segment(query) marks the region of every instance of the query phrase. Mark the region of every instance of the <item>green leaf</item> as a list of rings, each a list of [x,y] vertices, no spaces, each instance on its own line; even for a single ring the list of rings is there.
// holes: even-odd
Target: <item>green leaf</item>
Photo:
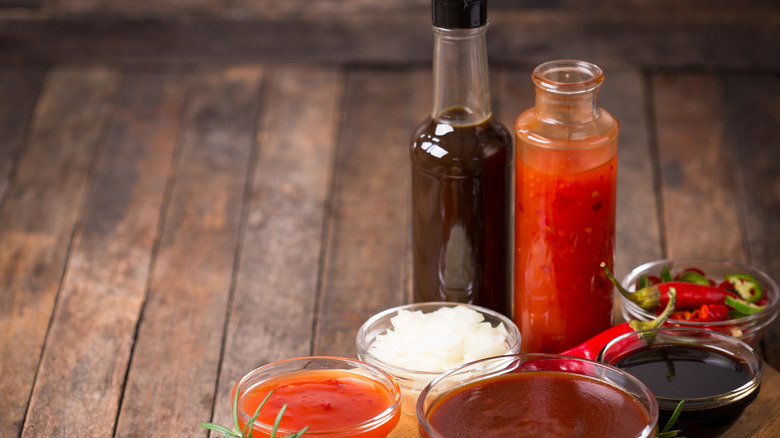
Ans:
[[[235,429],[231,430],[223,426],[208,422],[200,423],[200,427],[218,432],[229,438],[252,438],[253,424],[258,417],[261,409],[270,397],[273,391],[269,391],[267,395],[258,406],[253,415],[245,425],[242,431],[238,421],[237,407],[239,396],[239,392],[237,389],[233,400],[232,413]],[[275,438],[278,426],[287,407],[286,403],[277,415],[270,437]],[[308,425],[295,434],[289,435],[283,438],[300,438],[308,429]]]
[[[245,425],[244,430],[241,432],[248,438],[252,438],[253,430],[253,425],[255,421],[258,417],[261,409],[265,404],[270,397],[273,391],[269,391],[266,396],[258,406],[256,410],[253,415]],[[238,429],[238,422],[236,426]],[[270,436],[273,438],[273,435]]]
[[[289,435],[282,438],[299,438],[308,430],[308,426],[306,426],[300,431],[294,434]]]
[[[685,400],[681,400],[678,404],[676,408],[663,430],[658,434],[657,438],[686,438],[684,437],[677,437],[680,432],[679,430],[670,430],[681,414],[682,410]]]
[[[211,430],[221,433],[226,437],[233,438],[241,438],[241,436],[235,431],[226,428],[226,427],[212,423],[206,423],[200,423],[200,427]]]

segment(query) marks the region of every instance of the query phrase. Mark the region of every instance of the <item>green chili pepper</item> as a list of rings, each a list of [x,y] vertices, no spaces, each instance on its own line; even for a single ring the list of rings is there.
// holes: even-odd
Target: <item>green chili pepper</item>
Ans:
[[[677,279],[680,281],[697,284],[704,285],[708,285],[710,284],[707,278],[701,274],[695,271],[686,271]]]
[[[767,306],[759,306],[741,299],[735,298],[731,296],[726,296],[725,300],[725,304],[733,309],[738,314],[737,317],[744,316],[752,315],[757,313],[763,310]]]
[[[661,282],[665,282],[672,281],[673,279],[671,275],[670,270],[668,266],[664,266],[660,274],[660,280]]]
[[[651,285],[648,274],[643,274],[638,278],[636,288],[638,290],[642,289]]]
[[[733,274],[724,276],[724,280],[731,284],[740,297],[749,303],[754,303],[761,299],[764,295],[763,291],[759,283],[755,278],[748,274]]]

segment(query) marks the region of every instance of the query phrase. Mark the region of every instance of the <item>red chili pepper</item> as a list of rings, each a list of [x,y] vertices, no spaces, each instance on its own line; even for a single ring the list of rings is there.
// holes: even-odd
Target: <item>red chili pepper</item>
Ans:
[[[673,313],[669,318],[673,320],[680,320],[702,322],[708,322],[723,321],[729,319],[729,308],[724,304],[703,304],[698,308],[691,310],[680,310]]]
[[[659,295],[659,305],[664,307],[668,299],[667,295],[669,288],[675,288],[678,294],[677,302],[678,308],[694,307],[706,304],[723,304],[726,296],[736,296],[734,293],[720,288],[716,286],[711,286],[692,283],[680,282],[667,282],[656,285]],[[630,294],[635,295],[642,291],[638,291]]]
[[[577,346],[565,351],[559,354],[593,360],[597,360],[599,352],[612,340],[622,335],[637,331],[661,327],[674,310],[676,302],[676,291],[672,288],[669,292],[669,299],[665,310],[657,317],[653,320],[649,321],[643,321],[633,320],[616,325],[598,334],[581,344]]]
[[[658,307],[666,307],[669,299],[668,294],[670,289],[674,288],[677,293],[677,304],[679,308],[699,307],[703,304],[723,304],[726,296],[737,296],[732,292],[715,286],[703,285],[692,283],[672,281],[668,281],[643,288],[634,292],[630,292],[623,287],[606,267],[605,262],[600,265],[610,280],[624,297],[648,311],[655,312]]]

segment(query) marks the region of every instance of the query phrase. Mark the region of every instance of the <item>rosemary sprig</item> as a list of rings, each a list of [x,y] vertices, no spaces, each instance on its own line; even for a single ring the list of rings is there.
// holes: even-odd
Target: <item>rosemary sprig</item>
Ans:
[[[657,436],[657,438],[686,438],[678,435],[681,430],[670,430],[680,415],[685,401],[681,400],[678,404],[675,410],[664,428]]]
[[[232,430],[220,425],[208,422],[200,423],[200,427],[222,433],[225,438],[252,438],[252,425],[259,415],[261,409],[274,391],[270,391],[259,405],[253,415],[241,430],[238,420],[237,405],[238,405],[239,391],[235,391],[232,409],[232,415],[234,426]],[[276,434],[281,420],[287,407],[286,403],[281,409],[277,415],[271,433],[270,438],[276,438]],[[282,438],[300,438],[308,430],[308,426],[296,433],[288,435]]]

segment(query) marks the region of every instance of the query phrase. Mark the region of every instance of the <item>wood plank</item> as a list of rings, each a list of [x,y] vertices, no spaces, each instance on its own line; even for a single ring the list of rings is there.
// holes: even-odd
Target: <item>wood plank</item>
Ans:
[[[42,4],[45,0],[0,0],[0,8],[16,8],[35,9],[40,8]]]
[[[112,436],[137,323],[146,294],[146,288],[164,193],[175,147],[185,92],[184,82],[173,74],[128,74],[119,95],[89,200],[84,213],[83,226],[75,238],[58,303],[40,365],[25,427],[26,436]]]
[[[653,160],[653,153],[648,122],[648,105],[646,101],[646,85],[644,76],[636,70],[614,71],[606,69],[600,96],[601,106],[617,118],[620,126],[618,153],[617,203],[616,216],[616,250],[615,271],[620,278],[638,265],[662,257],[662,249]]]
[[[169,201],[165,207],[165,218],[149,284],[149,290],[133,353],[115,436],[155,436],[163,431],[166,435],[188,437],[204,434],[197,424],[210,417],[219,364],[228,303],[232,287],[240,221],[247,182],[248,166],[254,142],[262,68],[246,67],[205,72],[198,76],[192,85],[181,133],[181,148]]]
[[[345,115],[336,162],[336,173],[323,270],[321,298],[317,315],[313,354],[356,357],[355,336],[360,325],[373,314],[403,303],[409,272],[405,271],[409,223],[410,165],[408,148],[412,132],[430,110],[430,100],[421,101],[419,91],[430,89],[430,74],[428,70],[408,71],[357,69],[350,72],[348,80]]]
[[[118,77],[113,71],[103,68],[73,69],[56,69],[47,76],[40,99],[36,105],[24,154],[20,158],[0,212],[0,340],[0,429],[12,436],[18,436],[21,430],[41,352],[60,285],[80,207],[86,194],[92,163]]]
[[[755,438],[760,437],[765,438],[776,437],[780,435],[780,418],[777,414],[777,407],[780,402],[780,373],[775,369],[765,367],[762,379],[762,386],[757,399],[747,408],[742,416],[724,435],[730,438]]]
[[[758,68],[777,68],[780,61],[774,54],[780,49],[780,43],[774,36],[780,32],[776,17],[780,11],[777,5],[742,9],[738,8],[714,11],[708,8],[657,8],[655,4],[646,3],[644,8],[625,8],[621,7],[591,10],[513,10],[491,15],[490,58],[495,62],[520,62],[535,65],[551,59],[582,59],[594,62],[604,68],[616,66],[657,67],[686,67],[703,66],[753,69]],[[775,57],[774,61],[756,59],[757,55]]]
[[[0,200],[2,200],[7,189],[14,164],[15,164],[22,148],[24,136],[27,129],[31,114],[40,89],[44,72],[36,70],[2,70],[0,74]]]
[[[66,1],[46,0],[0,0],[9,3],[45,3],[45,12],[64,14],[94,14],[179,16],[197,13],[220,16],[240,13],[248,16],[279,17],[317,15],[327,18],[337,15],[360,13],[398,13],[406,11],[430,11],[430,3],[426,0],[397,0],[390,2],[379,0],[288,0],[281,2],[274,0],[232,0],[228,8],[221,0],[170,0],[166,2],[127,0],[70,0]],[[656,0],[650,5],[643,2],[627,2],[619,0],[490,0],[489,11],[525,10],[594,11],[598,12],[613,11],[640,13],[649,10],[685,12],[707,9],[709,13],[770,6],[774,5],[773,0],[752,0],[747,4],[736,6],[732,0],[690,0],[681,3],[675,0]]]
[[[394,6],[394,1],[328,7],[331,3],[314,3],[317,7],[291,7],[245,3],[227,8],[194,5],[140,12],[132,8],[114,10],[100,2],[101,7],[76,13],[48,8],[44,13],[18,13],[0,17],[0,61],[8,63],[93,62],[100,60],[115,62],[148,62],[279,61],[392,63],[401,64],[430,62],[430,9],[426,2]],[[736,4],[726,7],[676,7],[668,1],[665,8],[647,3],[643,7],[607,6],[592,9],[573,7],[567,8],[521,7],[497,9],[490,13],[491,35],[487,48],[494,62],[534,65],[546,60],[560,58],[588,59],[604,66],[682,67],[701,66],[749,69],[777,69],[780,65],[780,8],[775,4]]]
[[[244,374],[259,366],[283,359],[310,355],[313,341],[313,322],[319,279],[326,208],[332,174],[332,166],[343,97],[343,73],[335,68],[321,67],[284,66],[274,70],[263,95],[263,108],[259,122],[259,152],[253,170],[235,291],[232,301],[215,407],[215,423],[231,425],[231,389]]]
[[[780,245],[780,180],[778,174],[780,159],[780,139],[777,135],[777,128],[780,124],[780,82],[777,76],[749,76],[735,75],[726,78],[725,86],[726,118],[729,122],[728,137],[729,149],[739,197],[745,202],[741,206],[742,221],[747,231],[745,238],[751,263],[763,270],[776,281],[780,281],[780,254],[777,250]],[[770,326],[762,344],[765,357],[770,365],[780,369],[780,318]]]
[[[398,12],[412,10],[431,9],[427,1],[413,0],[396,0],[389,2],[378,0],[286,0],[282,2],[275,0],[232,0],[228,6],[221,0],[171,0],[164,2],[129,0],[113,0],[109,2],[102,0],[81,0],[53,1],[49,0],[47,4],[46,12],[61,14],[86,14],[168,16],[177,17],[194,15],[219,16],[239,16],[279,18],[298,16],[317,16],[329,18],[333,16],[366,13]],[[0,0],[1,1],[45,1],[43,0]]]
[[[695,256],[718,257],[745,262],[747,257],[734,182],[735,177],[727,148],[725,112],[722,83],[717,77],[703,74],[655,75],[652,80],[654,108],[656,119],[666,248],[668,257]]]

